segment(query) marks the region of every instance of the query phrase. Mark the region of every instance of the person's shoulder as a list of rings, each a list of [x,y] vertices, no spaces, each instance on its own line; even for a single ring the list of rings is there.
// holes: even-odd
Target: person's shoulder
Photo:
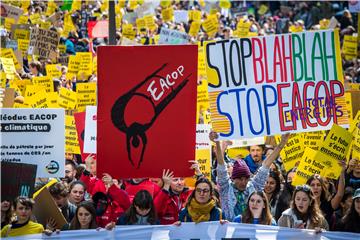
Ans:
[[[236,216],[233,220],[233,222],[240,223],[242,222],[242,215],[240,215]]]
[[[30,229],[31,227],[32,231],[33,232],[41,233],[45,230],[44,229],[43,225],[32,221],[29,221],[28,225]]]
[[[293,215],[293,213],[292,208],[289,208],[285,210],[282,214],[284,216],[289,216]]]
[[[10,226],[10,224],[8,224],[4,226],[1,230],[1,237],[5,237],[6,234]]]

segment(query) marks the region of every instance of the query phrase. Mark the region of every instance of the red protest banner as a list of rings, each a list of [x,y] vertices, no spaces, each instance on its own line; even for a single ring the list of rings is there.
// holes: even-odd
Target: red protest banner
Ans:
[[[84,153],[83,149],[84,149],[85,128],[85,112],[80,112],[78,113],[74,113],[75,122],[78,138],[81,153],[82,161],[84,162],[86,158],[91,154],[87,153]]]
[[[108,173],[113,176],[121,178],[160,177],[163,169],[172,169],[176,176],[190,176],[194,173],[189,168],[188,160],[195,159],[195,136],[197,68],[197,45],[177,45],[175,46],[144,46],[134,47],[113,46],[98,47],[98,102],[97,157],[98,161],[97,168],[97,174]]]

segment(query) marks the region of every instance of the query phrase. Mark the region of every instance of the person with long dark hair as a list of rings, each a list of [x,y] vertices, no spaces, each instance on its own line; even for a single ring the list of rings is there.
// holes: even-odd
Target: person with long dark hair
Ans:
[[[159,223],[157,217],[153,199],[150,193],[146,190],[139,190],[136,194],[130,207],[117,221],[117,225],[155,225]]]
[[[330,226],[332,226],[335,220],[334,211],[337,210],[344,194],[345,186],[345,176],[346,164],[344,161],[342,164],[343,168],[340,176],[336,194],[333,196],[330,194],[324,178],[317,174],[313,175],[307,180],[307,184],[310,186],[316,201]]]
[[[238,216],[234,219],[234,222],[245,223],[254,224],[271,225],[275,226],[277,225],[275,220],[272,216],[270,210],[269,203],[267,197],[265,193],[261,191],[255,191],[248,197],[247,207],[243,214]]]
[[[285,183],[283,189],[280,194],[275,208],[275,215],[274,215],[276,222],[280,218],[283,212],[284,211],[289,208],[290,204],[290,203],[294,189],[294,188],[292,185],[292,180],[295,175],[296,169],[297,168],[292,168],[294,169],[289,170],[286,175],[285,178]]]
[[[295,189],[292,198],[291,207],[282,213],[282,216],[279,218],[278,223],[279,226],[293,228],[310,229],[314,229],[319,233],[322,229],[329,230],[329,226],[325,218],[322,214],[316,202],[312,192],[310,186],[306,185],[298,185]]]
[[[352,204],[346,215],[342,218],[339,224],[337,225],[336,230],[338,231],[342,231],[360,233],[360,188],[359,188],[354,192]]]
[[[200,177],[196,182],[194,191],[190,195],[187,201],[185,208],[182,209],[179,214],[179,221],[174,224],[178,225],[182,222],[194,222],[196,223],[208,221],[219,221],[223,219],[222,213],[221,209],[217,207],[217,203],[213,196],[214,191],[211,181],[204,177]]]
[[[275,216],[277,204],[279,197],[281,189],[281,185],[279,173],[274,171],[270,171],[268,178],[265,184],[264,191],[269,202],[270,211],[273,217],[274,216]]]
[[[91,229],[95,229],[98,227],[96,221],[96,211],[93,203],[89,201],[82,201],[78,206],[76,210],[76,213],[69,226],[68,225],[68,230]]]
[[[6,199],[2,199],[1,202],[1,228],[2,228],[11,222],[12,212],[12,205],[10,200]]]

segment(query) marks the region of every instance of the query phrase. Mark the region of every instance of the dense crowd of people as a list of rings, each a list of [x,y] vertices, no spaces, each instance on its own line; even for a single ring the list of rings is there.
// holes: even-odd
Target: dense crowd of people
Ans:
[[[48,220],[46,225],[38,224],[32,213],[35,200],[25,197],[11,199],[1,194],[1,236],[6,237],[40,233],[49,234],[69,230],[104,228],[110,230],[117,225],[143,225],[170,224],[179,225],[183,222],[195,222],[218,221],[222,224],[229,222],[269,225],[303,229],[313,229],[317,232],[326,231],[343,231],[360,233],[360,159],[351,158],[348,163],[341,162],[342,172],[338,181],[314,174],[304,185],[292,186],[292,182],[296,169],[285,172],[279,153],[288,141],[289,134],[285,134],[277,145],[257,145],[249,147],[249,153],[244,159],[228,157],[227,150],[229,142],[219,142],[217,132],[211,132],[209,137],[213,144],[212,165],[211,177],[207,179],[200,170],[197,161],[190,163],[195,172],[196,182],[194,186],[186,186],[184,178],[175,177],[171,169],[164,169],[161,178],[118,179],[108,174],[96,175],[96,161],[90,154],[85,160],[79,155],[66,153],[65,177],[48,187],[51,195],[67,223],[59,228],[53,218]],[[203,1],[169,1],[156,7],[154,16],[155,28],[140,29],[133,23],[134,36],[132,44],[155,45],[162,27],[189,33],[193,20],[179,23],[172,20],[166,21],[162,19],[162,10],[169,7],[175,10],[197,10],[201,12],[201,19],[205,20],[210,13],[215,13],[218,20],[218,31],[211,36],[202,28],[189,39],[190,43],[233,38],[237,37],[235,33],[239,22],[248,22],[249,32],[259,36],[288,33],[298,29],[302,31],[321,30],[320,20],[334,18],[342,42],[345,35],[353,35],[357,29],[357,15],[348,11],[348,2],[315,1],[311,2],[289,1],[276,2],[256,1],[230,1],[230,9],[219,8],[218,2],[210,4]],[[78,9],[69,8],[67,1],[6,1],[3,3],[25,8],[24,16],[39,14],[42,22],[46,22],[50,13],[61,13],[60,21],[52,22],[49,29],[62,34],[58,44],[65,45],[65,52],[57,51],[57,60],[31,56],[22,56],[23,67],[15,73],[17,79],[22,80],[47,75],[46,68],[48,64],[58,63],[61,58],[68,57],[79,52],[91,52],[95,54],[98,46],[109,44],[107,38],[89,38],[86,23],[91,20],[108,20],[109,16],[106,1],[96,0],[81,1]],[[61,67],[61,77],[53,77],[54,91],[65,88],[75,91],[78,84],[85,82],[97,82],[96,70],[88,76],[79,75],[69,78],[67,74],[68,68],[64,63]],[[342,63],[346,89],[351,87],[347,83],[360,83],[360,60],[357,58],[349,60],[343,54]],[[138,1],[135,7],[128,1],[115,1],[118,8],[116,18],[122,17],[122,24],[129,23],[126,14],[133,13],[135,8],[147,1]],[[125,38],[121,23],[116,30],[117,45],[122,45]],[[13,38],[11,31],[4,29],[1,33],[3,49],[6,42]],[[74,28],[64,35],[66,28],[64,24],[66,16],[70,16]],[[25,95],[18,89],[14,97],[16,103],[24,103]],[[36,190],[44,186],[51,179],[37,179]],[[12,79],[5,79],[5,88],[10,87]],[[33,26],[41,24],[33,24],[29,17],[27,23]],[[50,3],[54,6],[53,12],[49,12]]]

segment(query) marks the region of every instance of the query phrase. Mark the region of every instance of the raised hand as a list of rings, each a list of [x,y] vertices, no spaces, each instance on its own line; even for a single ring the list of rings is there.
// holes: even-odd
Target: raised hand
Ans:
[[[169,169],[164,169],[163,172],[162,177],[164,185],[163,184],[163,189],[168,190],[169,190],[170,186],[174,176],[173,172]]]
[[[212,131],[209,133],[209,137],[212,142],[218,142],[218,140],[216,140],[218,137],[218,133],[214,131]]]
[[[189,167],[195,171],[195,175],[200,176],[202,175],[202,173],[200,169],[199,164],[197,161],[198,160],[191,160],[189,161],[191,165],[191,167]]]

